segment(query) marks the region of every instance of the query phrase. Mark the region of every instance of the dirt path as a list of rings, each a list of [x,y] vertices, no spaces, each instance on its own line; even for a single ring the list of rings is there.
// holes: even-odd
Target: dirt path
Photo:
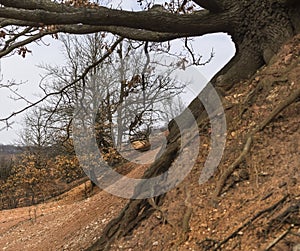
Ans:
[[[65,198],[57,202],[53,202],[41,205],[4,211],[1,212],[0,219],[0,247],[4,250],[57,250],[82,250],[88,246],[100,233],[102,229],[109,220],[114,217],[124,204],[125,200],[110,195],[105,192],[101,192],[90,198],[70,204],[65,204]],[[85,189],[81,186],[74,189],[71,193],[81,193],[80,189]]]
[[[98,238],[106,224],[120,212],[127,200],[107,193],[96,188],[93,196],[88,197],[86,193],[87,189],[90,185],[90,181],[89,181],[53,199],[53,201],[29,207],[19,208],[11,210],[4,210],[0,212],[0,250],[13,251],[26,250],[35,251],[80,250],[84,250]],[[133,163],[123,167],[133,171],[127,174],[128,177],[137,178],[141,177],[144,172],[147,165],[153,161],[160,148],[158,146],[156,141],[156,145],[151,150],[143,153],[132,151],[128,152],[129,159]]]
[[[107,223],[118,214],[126,202],[125,199],[116,197],[103,191],[99,191],[93,196],[89,198],[85,198],[85,185],[89,185],[88,182],[73,189],[62,196],[56,201],[29,207],[1,211],[0,218],[0,250],[15,251],[38,250],[36,251],[79,250],[83,250],[96,240]],[[130,176],[136,177],[141,176],[144,171],[145,165],[131,171]]]

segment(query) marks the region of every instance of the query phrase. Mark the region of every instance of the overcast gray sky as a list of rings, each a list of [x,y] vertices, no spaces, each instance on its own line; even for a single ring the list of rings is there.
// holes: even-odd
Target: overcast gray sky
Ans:
[[[25,59],[18,55],[13,55],[9,57],[0,59],[1,69],[2,83],[6,83],[8,81],[13,81],[17,83],[24,82],[24,85],[20,86],[19,91],[31,100],[33,100],[37,98],[35,94],[39,93],[38,86],[41,78],[42,70],[37,66],[42,63],[61,65],[65,62],[62,55],[62,46],[60,42],[49,37],[43,41],[45,44],[32,44],[27,47],[32,50],[32,54],[28,54]],[[224,34],[212,34],[195,39],[194,47],[197,52],[203,55],[203,60],[209,57],[212,47],[215,53],[215,56],[211,62],[204,66],[199,66],[198,69],[204,76],[208,80],[220,69],[224,66],[233,55],[235,51],[233,43],[231,41],[230,37]],[[8,96],[11,94],[6,90],[1,88],[0,93],[0,117],[2,118],[25,106],[25,102],[11,100]],[[11,144],[16,141],[19,130],[20,132],[22,116],[18,116],[10,122],[15,122],[10,129],[0,130],[0,143],[5,144]],[[0,124],[0,129],[4,128],[4,124]],[[199,85],[199,90],[202,88]]]

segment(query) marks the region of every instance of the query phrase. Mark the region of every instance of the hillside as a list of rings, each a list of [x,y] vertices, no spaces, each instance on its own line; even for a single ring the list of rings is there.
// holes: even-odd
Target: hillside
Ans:
[[[198,181],[209,147],[209,125],[203,125],[201,136],[202,147],[199,152],[197,162],[192,171],[178,187],[167,194],[162,205],[158,208],[153,208],[153,214],[142,222],[130,234],[114,242],[110,250],[196,250],[271,250],[278,251],[299,250],[300,240],[300,177],[299,173],[300,155],[300,93],[300,36],[296,36],[286,44],[268,66],[263,67],[249,80],[236,84],[234,90],[223,100],[227,118],[227,143],[223,159],[217,173],[206,184],[199,186]],[[85,250],[101,236],[101,232],[109,221],[118,215],[127,201],[113,196],[102,191],[95,191],[89,199],[83,195],[87,184],[83,184],[51,202],[33,207],[2,211],[0,217],[0,247],[4,250],[14,251],[19,250]],[[141,176],[146,166],[141,166],[130,173],[135,177]],[[253,141],[249,144],[250,133]]]

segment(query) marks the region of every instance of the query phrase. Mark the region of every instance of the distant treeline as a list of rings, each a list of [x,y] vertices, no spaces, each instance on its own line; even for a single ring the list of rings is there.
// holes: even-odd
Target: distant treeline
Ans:
[[[0,210],[37,204],[54,197],[72,188],[74,182],[80,181],[85,175],[74,153],[72,146],[64,142],[64,144],[60,144],[49,146],[26,146],[0,145]]]

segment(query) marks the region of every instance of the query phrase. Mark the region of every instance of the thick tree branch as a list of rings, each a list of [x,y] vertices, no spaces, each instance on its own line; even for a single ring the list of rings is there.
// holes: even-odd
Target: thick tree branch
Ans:
[[[77,34],[89,34],[103,31],[112,33],[118,35],[122,37],[126,37],[130,39],[144,41],[160,42],[169,41],[173,39],[184,37],[191,34],[177,33],[163,33],[132,29],[130,28],[122,28],[114,26],[100,26],[78,25],[61,25],[56,27],[49,30],[45,29],[33,35],[28,34],[24,32],[21,33],[17,36],[5,42],[6,43],[5,47],[0,50],[0,58],[5,56],[17,49],[40,39],[47,35],[56,34],[62,32],[62,33]],[[22,26],[27,26],[33,23],[20,22],[20,24],[18,20],[9,19],[11,20],[4,20],[0,20],[0,26],[4,23],[13,23],[17,24],[18,23]],[[26,35],[25,39],[15,42],[16,38],[21,37],[20,35]],[[28,28],[29,32],[32,28]]]
[[[130,39],[143,41],[145,40],[155,42],[163,42],[172,40],[178,38],[188,37],[194,36],[198,36],[199,32],[191,33],[183,33],[161,32],[157,32],[139,29],[129,28],[114,26],[97,26],[89,25],[75,24],[73,25],[61,25],[57,26],[53,33],[64,32],[62,33],[77,34],[87,34],[99,32],[108,32],[125,37]],[[0,27],[4,28],[4,27],[12,25],[21,26],[29,26],[33,27],[36,26],[36,23],[27,21],[23,21],[15,19],[10,19],[0,18]]]
[[[145,41],[160,42],[170,41],[171,40],[188,36],[197,36],[196,34],[186,33],[170,33],[156,32],[144,30],[129,28],[120,27],[114,26],[100,26],[78,25],[64,25],[57,28],[57,32],[61,32],[73,34],[88,34],[101,31],[108,32],[124,37],[135,40]]]
[[[33,27],[37,25],[36,24],[35,22],[31,22],[19,20],[11,18],[11,19],[4,18],[0,18],[0,27],[3,28],[11,25],[20,26],[29,26]]]
[[[202,35],[208,33],[224,31],[229,31],[230,23],[229,13],[225,13],[215,14],[205,10],[198,11],[192,14],[181,15],[165,11],[157,8],[146,11],[135,12],[110,9],[104,7],[90,8],[64,6],[59,4],[52,4],[48,10],[44,10],[44,6],[33,10],[29,9],[21,9],[9,7],[4,7],[0,8],[0,17],[2,18],[15,19],[29,22],[36,23],[36,26],[47,25],[52,25],[79,24],[97,26],[114,26],[132,28],[158,32],[173,33],[191,33],[197,35]],[[0,0],[0,4],[11,6],[14,5],[7,1]],[[22,6],[26,6],[26,1],[21,1],[23,3]]]
[[[51,12],[72,12],[73,9],[65,4],[59,4],[49,0],[42,0],[44,1],[36,0],[25,0],[27,1],[21,0],[23,1],[17,0],[1,0],[0,3],[1,4],[7,7],[29,10],[45,10]]]

